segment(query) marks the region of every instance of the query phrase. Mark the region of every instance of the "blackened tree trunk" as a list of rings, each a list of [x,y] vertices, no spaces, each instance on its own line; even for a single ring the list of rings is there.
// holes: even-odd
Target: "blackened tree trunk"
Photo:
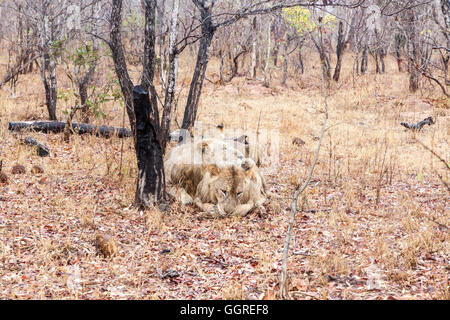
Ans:
[[[213,8],[205,6],[204,1],[197,1],[195,2],[201,13],[201,19],[202,23],[201,26],[202,38],[200,41],[195,69],[191,82],[183,119],[182,128],[189,131],[194,125],[197,113],[199,101],[209,59],[209,50],[216,28],[213,24],[211,12]]]
[[[136,86],[133,90],[134,109],[136,122],[136,133],[135,146],[138,168],[138,179],[135,198],[135,206],[139,208],[144,208],[152,206],[164,199],[165,195],[165,180],[163,158],[163,151],[160,144],[154,122],[154,114],[151,113],[153,109],[150,104],[149,93],[141,86]]]
[[[344,32],[343,27],[343,23],[341,20],[339,23],[338,34],[337,45],[336,50],[337,60],[333,77],[334,82],[335,81],[339,81],[340,74],[342,62],[343,53],[345,45]]]
[[[155,1],[145,1],[146,9],[146,27],[147,35],[144,54],[147,56],[141,79],[144,85],[134,87],[127,69],[121,37],[122,15],[122,0],[113,0],[110,20],[111,26],[109,46],[111,50],[116,72],[124,99],[134,137],[135,148],[139,171],[135,199],[135,205],[141,208],[150,207],[165,198],[165,179],[163,161],[163,149],[160,142],[160,128],[158,110],[158,106],[156,102],[156,95],[152,95],[151,100],[148,92],[155,89],[152,84],[156,59],[153,59],[155,42],[154,32],[155,28],[147,25],[154,24]]]

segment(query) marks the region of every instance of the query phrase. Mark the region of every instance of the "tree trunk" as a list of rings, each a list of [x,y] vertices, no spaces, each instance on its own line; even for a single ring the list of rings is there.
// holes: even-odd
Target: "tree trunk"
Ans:
[[[298,63],[298,68],[300,72],[300,74],[303,74],[304,72],[304,64],[303,60],[302,51],[303,41],[299,43],[298,50],[298,59],[299,65]]]
[[[156,30],[155,32],[156,10],[156,0],[144,0],[145,8],[145,31],[144,33],[145,37],[144,46],[143,69],[141,83],[142,86],[147,89],[150,85],[153,85],[155,71],[156,61],[155,44],[156,36],[155,38]]]
[[[88,70],[86,72],[83,76],[77,78],[77,82],[79,94],[80,103],[82,115],[82,122],[86,123],[90,123],[90,112],[89,107],[87,103],[88,98],[88,94],[87,92],[88,86],[92,79],[93,75],[96,70],[98,62],[96,58],[89,66]],[[98,42],[97,38],[93,36],[92,39],[92,49],[94,53],[98,53]],[[93,6],[92,11],[93,15],[96,20],[100,19],[98,13],[100,9],[98,3],[97,6]],[[98,32],[97,28],[94,26],[93,32]]]
[[[375,61],[376,72],[377,74],[380,73],[379,59],[379,55],[378,52],[371,52],[371,54]]]
[[[165,180],[163,160],[163,153],[154,124],[154,120],[155,114],[151,111],[155,109],[151,107],[148,92],[141,86],[137,86],[133,88],[134,108],[136,123],[136,135],[135,146],[138,168],[138,177],[135,200],[135,206],[139,208],[151,207],[156,203],[164,200],[165,194]]]
[[[448,69],[450,57],[450,53],[448,50],[450,47],[450,35],[448,31],[450,28],[450,2],[446,0],[442,0],[440,1],[441,7],[441,11],[443,15],[444,19],[444,25],[441,29],[443,34],[446,39],[446,46],[447,50],[445,50],[445,52],[442,56],[443,69],[444,73],[444,79],[445,83],[444,85],[448,86],[450,85],[450,81],[448,73]]]
[[[379,55],[381,67],[381,73],[385,73],[385,60],[384,60],[386,55],[385,50],[384,48],[380,48],[379,51]]]
[[[330,65],[329,60],[325,52],[325,48],[324,44],[323,37],[322,27],[319,27],[319,38],[317,41],[312,34],[311,36],[311,40],[312,39],[315,46],[318,51],[320,59],[322,72],[324,77],[324,79],[327,84],[327,86],[329,86],[330,74],[331,76]]]
[[[165,94],[165,100],[163,109],[163,113],[161,121],[161,146],[163,154],[165,153],[166,145],[169,138],[170,130],[170,125],[172,117],[172,111],[175,98],[175,88],[178,70],[178,53],[176,48],[176,44],[178,32],[178,20],[179,4],[179,0],[174,0],[174,4],[172,12],[171,26],[169,38],[169,69]]]
[[[267,44],[266,57],[264,69],[263,74],[263,85],[267,87],[270,85],[270,66],[271,46],[271,32],[272,20],[270,20],[267,33]]]
[[[361,62],[360,66],[360,70],[361,74],[363,74],[367,71],[368,65],[368,47],[369,46],[365,45],[362,52]]]
[[[333,77],[333,80],[337,82],[339,80],[342,62],[342,58],[345,44],[344,34],[343,27],[343,23],[341,20],[339,23],[338,33],[338,37],[336,50],[337,60],[335,70]]]
[[[42,16],[43,20],[40,24],[40,35],[39,33],[40,41],[41,63],[41,79],[44,85],[46,100],[46,104],[49,115],[49,120],[57,120],[56,114],[57,96],[56,64],[53,57],[51,57],[50,52],[50,42],[54,40],[53,37],[53,33],[49,25],[49,20],[46,12],[44,11]]]
[[[87,83],[81,81],[78,85],[78,89],[79,93],[80,101],[82,116],[82,122],[87,123],[91,122],[90,121],[89,112],[89,107],[87,104]]]
[[[209,50],[215,31],[215,27],[213,24],[211,12],[213,8],[207,8],[199,2],[198,7],[201,12],[201,20],[202,22],[201,29],[203,37],[200,41],[195,69],[191,82],[182,125],[182,129],[189,130],[193,128],[195,123],[201,92],[209,59]]]
[[[288,69],[288,54],[289,38],[287,32],[286,32],[283,41],[284,39],[283,48],[283,68],[282,85],[286,86]]]
[[[222,48],[219,52],[220,59],[220,63],[219,76],[220,80],[219,81],[221,85],[223,85],[225,84],[224,69],[225,64],[224,59],[224,54],[222,50]]]
[[[124,100],[127,113],[132,131],[135,132],[136,127],[135,114],[133,108],[133,84],[128,73],[122,42],[121,32],[122,22],[122,0],[112,0],[112,8],[110,21],[111,25],[110,38],[110,47],[112,56],[114,63],[116,74],[118,78]]]
[[[402,64],[401,49],[404,44],[404,36],[401,34],[399,33],[395,35],[395,41],[394,39],[395,47],[395,53],[398,69],[399,72],[402,72]]]
[[[409,91],[413,93],[417,91],[419,87],[419,60],[420,60],[418,39],[416,27],[416,17],[414,12],[411,8],[408,12],[408,43],[410,68],[409,69],[410,74],[409,85]]]
[[[256,77],[257,63],[257,44],[256,25],[256,17],[253,18],[252,31],[252,52],[251,56],[250,73],[250,77],[253,79],[257,78]]]

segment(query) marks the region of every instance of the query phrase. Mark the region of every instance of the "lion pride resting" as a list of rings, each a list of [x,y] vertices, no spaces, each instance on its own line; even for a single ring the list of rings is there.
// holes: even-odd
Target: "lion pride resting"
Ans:
[[[200,209],[211,217],[244,216],[256,208],[260,208],[266,200],[265,182],[253,160],[243,156],[236,146],[230,143],[216,139],[202,139],[204,140],[190,142],[174,147],[166,156],[164,162],[169,193],[184,204],[194,203]]]

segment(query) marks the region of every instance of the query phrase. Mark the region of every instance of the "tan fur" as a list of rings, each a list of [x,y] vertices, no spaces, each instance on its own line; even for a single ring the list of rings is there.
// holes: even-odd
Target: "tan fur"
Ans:
[[[175,147],[168,153],[165,159],[166,176],[170,194],[180,200],[183,204],[192,203],[212,217],[220,217],[233,215],[244,216],[256,207],[260,207],[265,201],[265,185],[264,180],[253,160],[243,157],[242,153],[218,139],[205,139],[197,142],[193,142]]]

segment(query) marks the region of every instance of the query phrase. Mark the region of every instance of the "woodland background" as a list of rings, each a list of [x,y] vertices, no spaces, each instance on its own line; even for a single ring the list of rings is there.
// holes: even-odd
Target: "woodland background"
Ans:
[[[0,295],[4,299],[436,299],[449,299],[449,147],[449,80],[448,76],[450,7],[448,0],[258,1],[150,0],[140,1],[2,0],[0,4]],[[191,131],[200,120],[204,128],[214,128],[220,124],[250,132],[275,129],[279,131],[279,165],[263,167],[270,191],[278,196],[267,203],[265,214],[217,220],[198,220],[196,208],[171,202],[163,210],[159,204],[166,203],[160,158],[174,144],[167,140],[171,131],[181,128]],[[69,129],[72,122],[130,128],[133,134],[128,138],[72,134],[71,129],[59,134],[8,131],[9,121],[59,120]],[[150,150],[159,150],[140,163],[133,94],[136,84],[149,91]],[[313,165],[319,139],[322,143],[311,179],[298,198],[295,219],[289,230],[293,199]],[[22,141],[29,136],[50,149],[49,157],[42,157]],[[407,130],[400,122],[412,124],[431,116],[434,123],[419,130]],[[150,172],[157,172],[142,191],[139,181]],[[283,255],[287,232],[291,237],[288,255]],[[286,266],[287,281],[279,282]],[[324,115],[327,119],[325,131],[321,130]]]

